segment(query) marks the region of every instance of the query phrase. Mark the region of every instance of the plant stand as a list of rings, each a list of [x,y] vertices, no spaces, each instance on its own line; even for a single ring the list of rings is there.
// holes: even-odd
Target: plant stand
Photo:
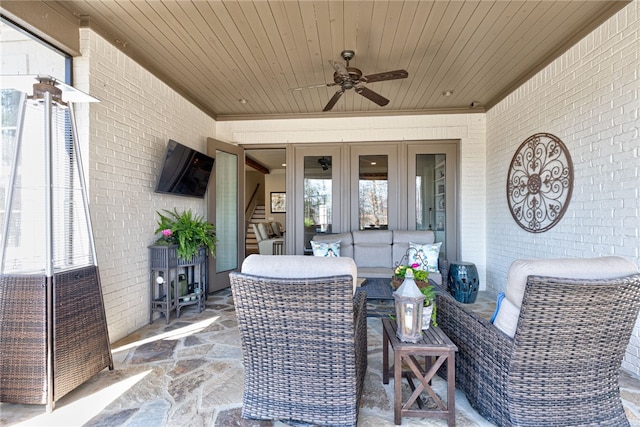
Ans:
[[[207,255],[206,248],[200,248],[198,254],[190,259],[182,259],[177,256],[177,245],[164,246],[160,245],[154,245],[150,248],[150,324],[153,320],[154,312],[159,312],[164,316],[167,324],[170,320],[170,313],[175,310],[176,317],[180,317],[180,310],[186,306],[197,305],[198,311],[202,312],[205,307],[205,299],[208,288],[206,271],[207,265]],[[186,294],[184,291],[185,287],[181,286],[186,280]]]

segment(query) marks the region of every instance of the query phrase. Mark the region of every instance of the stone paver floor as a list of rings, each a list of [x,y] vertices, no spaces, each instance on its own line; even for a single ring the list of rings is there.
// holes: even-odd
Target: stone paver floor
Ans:
[[[230,290],[224,290],[209,296],[204,312],[198,314],[194,306],[182,311],[180,318],[172,318],[168,326],[162,317],[112,346],[115,371],[104,370],[57,402],[55,411],[46,414],[44,406],[0,403],[0,425],[5,426],[269,426],[281,427],[285,424],[278,422],[245,420],[240,417],[244,376],[239,335]],[[358,426],[393,426],[393,380],[387,385],[382,385],[382,338],[381,323],[379,317],[369,317],[368,322],[368,368]],[[640,380],[623,372],[622,395],[631,425],[640,427]],[[487,426],[491,425],[473,410],[462,393],[456,391],[456,425],[461,426]],[[403,418],[402,426],[446,426],[446,421],[420,418]],[[491,299],[481,294],[476,305],[485,316],[490,316],[493,309]],[[439,376],[434,382],[434,388],[440,396],[446,396],[446,383]],[[370,306],[371,313],[385,313],[384,301]]]

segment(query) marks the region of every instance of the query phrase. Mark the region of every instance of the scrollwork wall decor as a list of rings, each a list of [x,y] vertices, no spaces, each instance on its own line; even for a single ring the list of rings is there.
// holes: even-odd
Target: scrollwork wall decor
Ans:
[[[516,151],[509,167],[506,190],[508,202],[511,214],[518,225],[527,231],[534,233],[542,233],[552,228],[560,221],[567,209],[571,198],[573,186],[573,167],[570,155],[566,147],[561,140],[552,134],[544,133],[537,133],[526,139]]]

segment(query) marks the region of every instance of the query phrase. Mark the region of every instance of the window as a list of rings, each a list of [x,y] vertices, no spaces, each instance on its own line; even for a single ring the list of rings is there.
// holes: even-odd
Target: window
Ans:
[[[41,237],[44,232],[44,225],[36,210],[32,208],[36,200],[40,200],[38,192],[32,185],[37,176],[42,174],[44,157],[36,155],[30,147],[21,147],[22,159],[28,159],[30,165],[17,169],[11,207],[12,211],[7,246],[12,248],[13,260],[6,261],[7,268],[13,271],[31,271],[37,265],[42,266],[41,258],[45,256]],[[2,66],[0,73],[7,75],[49,75],[61,81],[69,83],[71,64],[71,58],[3,19],[0,19],[0,48],[2,52]],[[2,149],[0,153],[0,222],[4,224],[6,212],[5,199],[9,184],[12,166],[15,162],[16,145],[18,136],[20,110],[24,111],[25,118],[32,113],[33,107],[22,104],[23,94],[14,89],[1,89],[1,139]],[[73,222],[65,220],[75,216],[81,201],[74,200],[79,196],[74,192],[70,192],[63,200],[57,200],[53,203],[66,205],[60,208],[65,218],[53,232],[66,234],[78,232]],[[53,137],[58,139],[59,150],[70,153],[71,137],[68,120],[55,114],[52,118],[55,128]],[[55,248],[62,255],[55,261],[59,265],[65,264],[76,257],[79,245]],[[23,140],[40,138],[39,131],[23,126]],[[73,153],[65,157],[73,158]]]

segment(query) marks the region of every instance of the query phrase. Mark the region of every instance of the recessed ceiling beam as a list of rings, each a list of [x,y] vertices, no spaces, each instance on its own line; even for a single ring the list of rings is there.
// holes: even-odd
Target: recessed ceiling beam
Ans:
[[[270,174],[270,170],[266,167],[260,163],[248,157],[245,157],[245,163],[246,165],[251,167],[264,174]]]

